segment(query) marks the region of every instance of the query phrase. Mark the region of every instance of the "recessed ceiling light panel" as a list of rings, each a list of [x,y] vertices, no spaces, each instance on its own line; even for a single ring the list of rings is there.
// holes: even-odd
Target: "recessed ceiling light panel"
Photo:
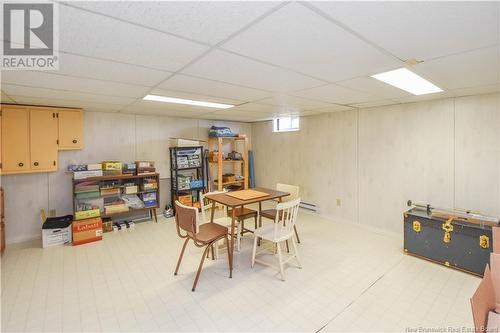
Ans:
[[[408,92],[414,95],[421,95],[433,93],[442,92],[443,90],[435,85],[409,70],[405,68],[398,69],[370,76],[383,82]]]
[[[205,107],[222,109],[226,109],[234,107],[234,105],[218,103],[199,101],[169,97],[167,97],[156,95],[147,95],[142,99],[145,100],[154,101],[168,103],[180,104],[198,106]]]

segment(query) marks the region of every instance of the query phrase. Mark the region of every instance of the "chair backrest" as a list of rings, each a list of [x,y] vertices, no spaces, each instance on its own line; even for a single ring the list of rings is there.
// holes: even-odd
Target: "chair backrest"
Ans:
[[[282,198],[282,202],[286,202],[294,200],[298,198],[299,196],[300,189],[298,186],[285,184],[278,183],[276,187],[277,191],[287,192],[291,194],[287,196]]]
[[[201,212],[202,220],[204,223],[209,221],[210,217],[209,213],[212,206],[212,203],[208,200],[206,198],[207,195],[224,193],[228,191],[225,190],[223,191],[216,191],[208,192],[204,194],[200,192],[200,196]],[[219,208],[224,207],[216,202],[216,207]]]
[[[194,235],[199,232],[198,208],[184,205],[178,201],[175,201],[175,218],[178,229],[179,228],[190,234]]]
[[[298,213],[300,202],[300,198],[297,198],[294,200],[286,202],[278,203],[276,207],[276,214],[274,226],[274,234],[275,236],[293,232],[293,228],[297,220]]]

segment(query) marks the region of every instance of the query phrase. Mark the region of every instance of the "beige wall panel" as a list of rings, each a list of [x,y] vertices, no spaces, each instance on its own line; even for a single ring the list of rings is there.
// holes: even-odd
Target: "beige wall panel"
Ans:
[[[500,170],[500,112],[499,95],[484,95],[459,98],[455,100],[456,120],[456,143],[455,147],[456,153],[455,175],[456,185],[455,199],[457,207],[467,209],[480,211],[486,214],[500,216],[500,176],[498,170]]]
[[[66,171],[68,164],[98,162],[106,160],[134,161],[138,159],[151,159],[157,161],[157,167],[161,175],[161,210],[169,199],[169,167],[168,150],[170,137],[196,138],[201,135],[207,137],[209,122],[202,121],[203,128],[199,125],[198,120],[155,116],[142,116],[129,114],[90,112],[84,112],[84,130],[85,144],[83,150],[59,151],[59,168],[57,172],[35,174],[3,176],[2,182],[6,195],[6,211],[8,215],[6,222],[7,239],[8,243],[40,237],[40,224],[38,213],[40,209],[56,209],[58,215],[71,214],[73,209],[72,194],[72,175]],[[233,130],[238,131],[243,128],[246,134],[251,134],[251,124],[227,123]]]
[[[2,186],[5,191],[5,213],[6,237],[7,243],[27,240],[36,237],[41,237],[41,232],[40,209],[47,209],[48,205],[48,187],[47,174],[23,174],[19,175],[2,176]]]
[[[453,206],[453,99],[447,99],[438,101],[407,104],[371,109],[361,110],[359,118],[359,209],[360,223],[395,232],[402,232],[402,213],[406,208],[405,204],[408,199],[448,207]]]
[[[160,178],[170,178],[169,139],[173,137],[188,138],[196,139],[198,133],[197,120],[193,119],[186,119],[151,116],[136,116],[136,139],[137,144],[136,148],[138,160],[154,160],[157,170],[160,174]]]

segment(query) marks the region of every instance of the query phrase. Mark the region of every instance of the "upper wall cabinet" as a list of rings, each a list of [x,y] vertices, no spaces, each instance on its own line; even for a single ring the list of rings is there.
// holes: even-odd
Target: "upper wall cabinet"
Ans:
[[[58,150],[79,149],[83,148],[83,122],[82,111],[78,109],[72,109],[11,105],[1,105],[1,112],[1,170],[2,174],[9,174],[56,171],[58,167]]]
[[[3,106],[1,110],[2,118],[1,136],[2,169],[3,173],[15,173],[30,171],[29,127],[29,110],[27,107]]]
[[[62,150],[83,149],[83,116],[81,110],[58,110],[59,144],[59,149]]]

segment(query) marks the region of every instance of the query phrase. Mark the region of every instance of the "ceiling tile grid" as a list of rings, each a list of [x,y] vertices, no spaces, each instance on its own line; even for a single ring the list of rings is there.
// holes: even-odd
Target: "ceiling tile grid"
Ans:
[[[281,2],[267,1],[161,1],[150,2],[146,5],[140,1],[84,1],[69,2],[73,6],[97,12],[141,25],[201,42],[214,45],[221,41],[278,5]]]
[[[393,68],[401,63],[320,16],[298,3],[292,3],[273,13],[222,45],[222,48],[260,60],[264,61],[332,82],[351,78],[369,73],[375,73]]]
[[[344,1],[325,1],[323,2],[314,2],[313,5],[344,25],[400,58],[404,60],[414,58],[422,61],[498,44],[499,40],[499,1],[388,1],[384,2],[374,1],[370,2]]]
[[[75,106],[98,112],[105,111],[173,116],[223,120],[254,121],[285,114],[306,115],[499,91],[500,83],[499,2],[316,2],[312,3],[246,2],[134,2],[74,2],[60,6],[60,70],[51,72],[17,71],[2,71],[2,101]],[[443,93],[415,96],[371,78],[373,74],[404,66],[402,61],[410,58],[424,61],[409,68],[444,89]],[[233,104],[237,107],[225,110],[143,101],[142,97],[149,93],[166,96]]]

